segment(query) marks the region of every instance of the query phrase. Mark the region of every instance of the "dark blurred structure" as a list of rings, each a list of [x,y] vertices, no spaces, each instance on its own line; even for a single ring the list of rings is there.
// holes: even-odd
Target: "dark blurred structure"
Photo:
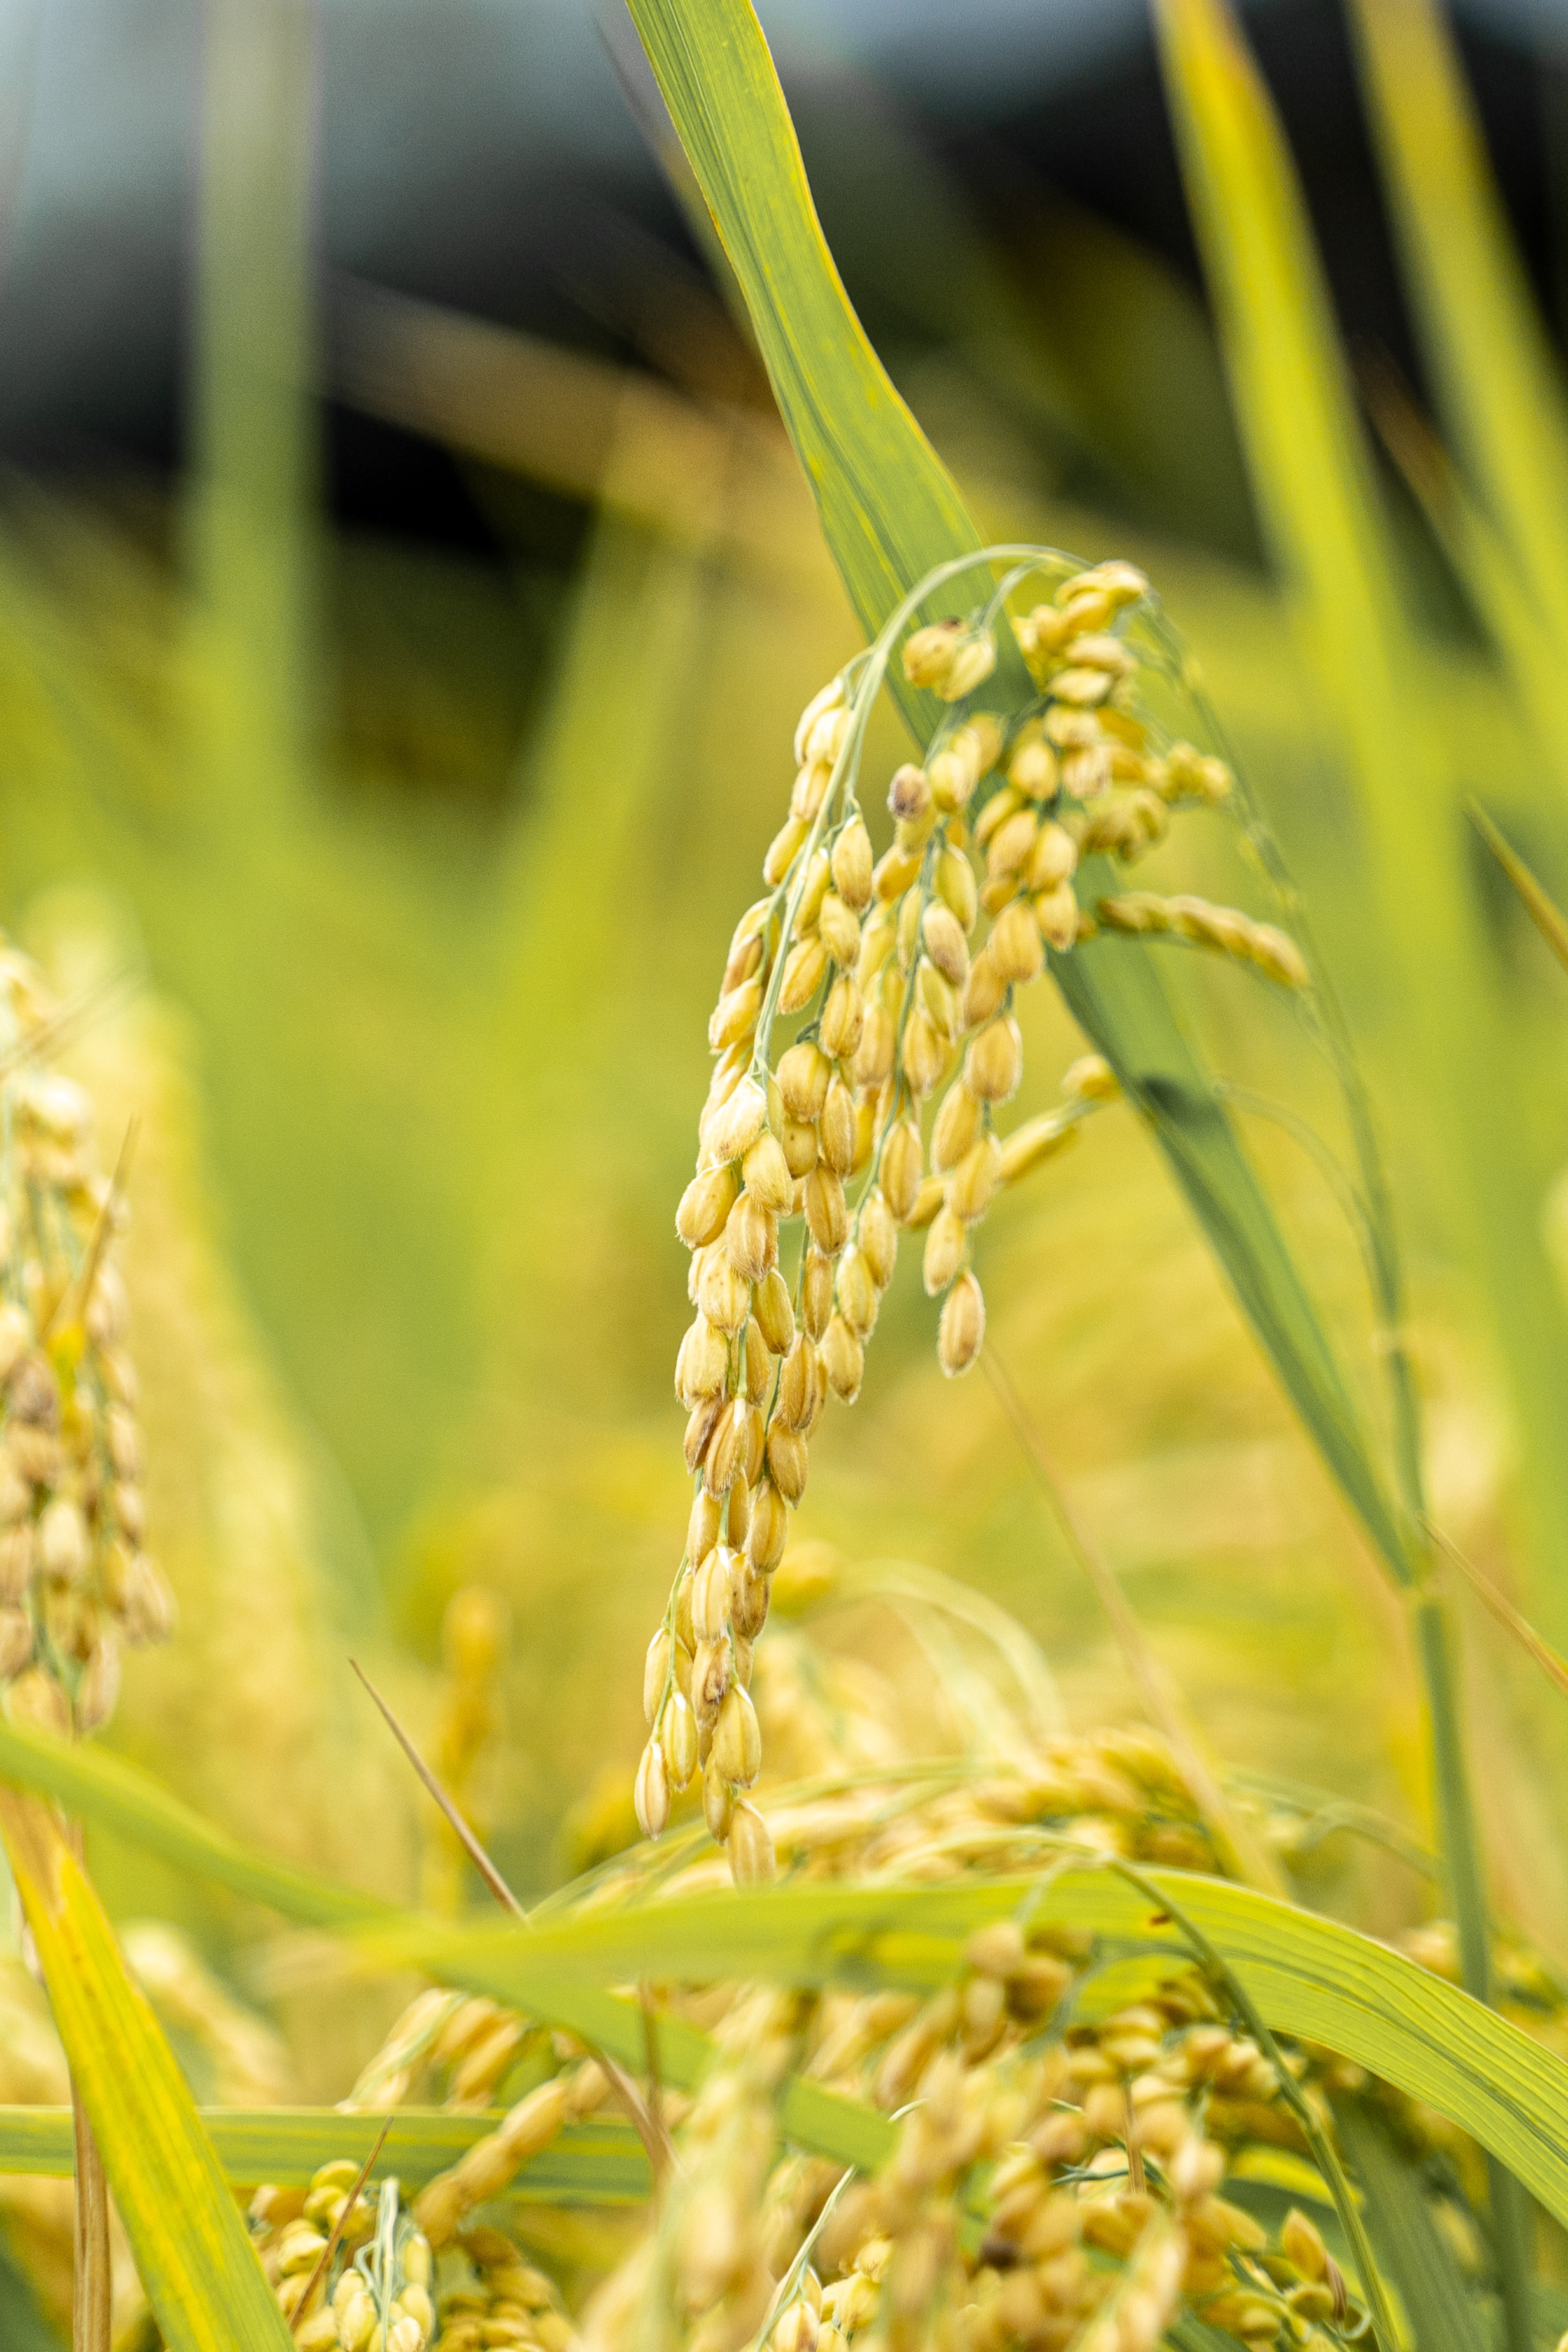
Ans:
[[[317,209],[324,337],[329,346],[337,278],[365,278],[580,350],[658,371],[694,366],[694,338],[658,331],[706,283],[701,262],[619,89],[591,0],[452,0],[443,6],[321,0],[316,27],[319,57]],[[1092,232],[1109,228],[1158,257],[1197,293],[1197,277],[1143,0],[780,0],[765,9],[833,244],[872,331],[899,368],[957,331],[940,256],[927,253],[895,174],[927,179],[926,201],[964,210],[1043,326],[1071,339],[1073,278],[1093,266]],[[0,16],[5,268],[0,289],[0,448],[32,468],[174,467],[180,461],[191,225],[199,139],[203,17],[198,0],[11,1]],[[1418,383],[1342,18],[1332,0],[1269,0],[1248,16],[1303,171],[1343,321],[1353,343],[1385,350]],[[1553,137],[1568,97],[1568,6],[1561,0],[1470,0],[1459,30],[1508,208],[1552,320],[1563,324],[1568,194]],[[436,444],[333,403],[326,417],[327,488],[339,518],[480,552],[494,524],[459,466]],[[1245,505],[1233,486],[1166,520],[1232,549],[1249,543]],[[507,521],[547,561],[570,555],[570,505],[540,497]],[[1082,486],[1103,499],[1118,487],[1092,478]],[[1014,398],[1014,423],[1045,430]]]

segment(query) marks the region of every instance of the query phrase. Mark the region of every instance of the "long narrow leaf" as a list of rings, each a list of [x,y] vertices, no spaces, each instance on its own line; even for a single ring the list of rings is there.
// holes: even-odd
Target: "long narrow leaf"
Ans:
[[[1458,1228],[1495,1317],[1525,1456],[1527,1496],[1542,1565],[1568,1556],[1568,1459],[1560,1443],[1555,1401],[1568,1387],[1568,1336],[1538,1233],[1534,1188],[1520,1165],[1509,1068],[1509,1037],[1466,869],[1458,795],[1422,686],[1368,454],[1353,403],[1300,186],[1265,89],[1225,0],[1157,0],[1156,15],[1170,100],[1260,518],[1307,628],[1319,677],[1337,719],[1358,789],[1378,930],[1456,1185]],[[1559,1577],[1544,1587],[1537,1612],[1560,1641],[1568,1623],[1568,1591]]]
[[[101,1907],[50,1811],[35,1802],[7,1795],[0,1800],[0,1827],[64,2044],[141,2279],[170,2352],[284,2352],[291,2340],[179,2070],[147,2001],[127,1972]]]
[[[633,1978],[765,1978],[790,1983],[930,1988],[952,1980],[972,1929],[1031,1900],[1035,1916],[1119,1938],[1180,1946],[1150,1901],[1109,1869],[1074,1868],[1055,1875],[922,1888],[831,1886],[702,1895],[559,1917],[547,1925],[465,1927],[392,1909],[245,1853],[114,1759],[0,1724],[0,1778],[57,1795],[77,1811],[181,1864],[314,1924],[333,1926],[434,1976],[565,2025],[592,2014],[608,2028],[598,2039],[635,2067],[643,2063],[643,2011],[597,1988]],[[1568,2064],[1448,1983],[1354,1930],[1228,1882],[1150,1871],[1235,1973],[1272,2031],[1328,2045],[1441,2112],[1512,2170],[1556,2217],[1568,2223]],[[862,2167],[877,2165],[891,2148],[894,2129],[882,2116],[797,2079],[780,2102],[783,2127],[804,2147]],[[706,2038],[666,2019],[660,2029],[661,2071],[679,2088],[697,2082],[713,2052]]]
[[[630,0],[631,12],[747,301],[787,427],[817,497],[828,543],[862,622],[873,631],[930,569],[979,543],[953,484],[890,383],[847,299],[819,226],[783,94],[750,0]],[[1396,1574],[1405,1564],[1400,1534],[1330,1347],[1238,1137],[1175,1016],[1147,953],[1134,943],[1107,940],[1051,963],[1071,1009],[1146,1116],[1247,1316],[1333,1474]],[[1026,688],[1015,656],[1004,650],[1003,679],[1020,698]]]
[[[1416,2170],[1397,2155],[1382,2126],[1355,2102],[1345,2102],[1336,2114],[1339,2136],[1365,2197],[1368,2227],[1380,2264],[1399,2294],[1421,2352],[1489,2352],[1489,2336],[1451,2248],[1434,2220]]]
[[[0,1782],[52,1795],[71,1811],[188,1871],[299,1922],[345,1934],[417,1945],[436,1974],[454,1958],[458,1969],[450,1981],[492,1994],[492,1982],[462,1974],[461,1957],[448,1950],[443,1926],[252,1851],[204,1822],[146,1775],[100,1749],[68,1745],[0,1721]],[[580,1974],[531,1967],[526,1956],[502,1997],[534,2011],[640,2073],[647,2062],[644,2021],[640,2004],[609,1992]],[[893,2145],[893,2128],[881,2116],[799,2079],[782,2093],[779,2108],[786,2127],[802,2145],[839,2161],[873,2169]],[[714,2057],[715,2046],[707,2036],[672,2018],[660,2027],[659,2054],[662,2077],[679,2089],[695,2088]]]
[[[1532,726],[1544,764],[1568,775],[1568,684],[1547,605],[1537,595],[1510,541],[1468,484],[1392,371],[1375,366],[1365,373],[1365,393],[1380,436],[1426,516],[1429,526],[1470,598],[1475,613],[1513,675],[1522,707]],[[1531,773],[1511,777],[1511,787],[1530,792]]]
[[[1468,813],[1476,831],[1503,871],[1528,915],[1560,963],[1568,971],[1568,920],[1500,830],[1477,804],[1471,803]]]
[[[376,2147],[386,2116],[329,2108],[202,2109],[200,2118],[225,2179],[234,2185],[305,2186],[323,2164],[341,2158],[361,2162]],[[631,2126],[611,2119],[592,2118],[566,2126],[548,2149],[524,2165],[507,2189],[512,2199],[565,2206],[623,2205],[645,2200],[652,2183],[646,2155]],[[377,2168],[416,2189],[456,2162],[476,2141],[497,2129],[504,2112],[404,2109],[392,2116]],[[73,2169],[73,2117],[67,2107],[0,2106],[0,2174],[68,2177]]]
[[[1231,1883],[1153,1870],[1146,1874],[1212,1943],[1275,2032],[1323,2043],[1439,2109],[1515,2171],[1554,2214],[1568,2215],[1568,2064],[1462,1992],[1358,1932]],[[1066,1870],[1043,1885],[1038,1878],[919,1888],[841,1886],[706,1895],[630,1907],[540,1930],[525,1965],[611,1981],[634,1969],[674,1979],[755,1978],[868,1990],[891,1984],[927,1991],[953,1979],[972,1930],[1030,1901],[1032,1917],[1180,1948],[1153,1904],[1112,1872],[1092,1868]],[[445,1975],[461,1975],[503,1999],[522,1940],[505,1927],[452,1931],[420,1925],[400,1948]]]
[[[749,310],[780,408],[817,500],[826,538],[862,624],[873,632],[928,569],[945,558],[977,549],[980,542],[956,488],[885,373],[851,306],[821,232],[793,127],[760,26],[746,0],[673,5],[666,0],[631,0],[631,13]]]
[[[1519,559],[1559,645],[1568,642],[1568,404],[1501,206],[1452,37],[1433,0],[1353,0],[1351,10],[1379,147],[1425,344],[1461,447],[1486,505]]]

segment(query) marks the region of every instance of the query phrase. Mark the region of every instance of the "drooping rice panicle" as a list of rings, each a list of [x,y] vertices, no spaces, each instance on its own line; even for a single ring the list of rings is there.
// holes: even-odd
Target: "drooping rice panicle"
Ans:
[[[979,611],[915,629],[901,646],[904,677],[947,706],[919,762],[898,767],[887,788],[893,842],[878,860],[859,798],[864,728],[901,624],[815,697],[800,719],[789,814],[762,862],[767,889],[737,925],[708,1030],[716,1065],[699,1124],[697,1166],[676,1210],[695,1313],[674,1368],[694,1495],[681,1565],[645,1664],[647,1738],[636,1776],[636,1811],[646,1835],[661,1834],[674,1798],[701,1774],[704,1816],[742,1884],[772,1874],[768,1827],[748,1795],[762,1764],[750,1667],[789,1522],[808,1483],[810,1439],[831,1395],[852,1404],[904,1232],[923,1230],[922,1280],[938,1309],[937,1360],[949,1378],[970,1370],[985,1344],[986,1305],[973,1261],[973,1238],[998,1192],[1071,1139],[1084,1115],[1119,1091],[1108,1066],[1092,1055],[1069,1072],[1061,1108],[1005,1136],[999,1119],[1023,1077],[1017,995],[1096,926],[1174,933],[1226,950],[1293,987],[1308,978],[1298,950],[1281,931],[1195,899],[1113,895],[1082,909],[1074,886],[1081,856],[1105,853],[1129,863],[1165,836],[1174,807],[1222,801],[1231,785],[1224,762],[1160,736],[1138,700],[1139,646],[1126,625],[1148,593],[1143,573],[1116,562],[1063,577],[1053,597],[1012,625],[1038,697],[1009,716],[985,709],[1003,591]]]

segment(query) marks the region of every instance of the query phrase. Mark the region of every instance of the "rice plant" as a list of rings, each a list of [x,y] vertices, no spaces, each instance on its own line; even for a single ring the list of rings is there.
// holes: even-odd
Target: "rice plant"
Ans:
[[[73,2329],[81,2352],[127,2346],[726,2352],[1207,2347],[1526,2347],[1563,2332],[1560,2231],[1568,2225],[1568,1987],[1490,1896],[1425,1454],[1399,1223],[1371,1088],[1311,919],[1176,629],[1142,568],[981,535],[859,328],[821,236],[783,97],[748,0],[632,0],[632,17],[741,295],[865,641],[778,748],[780,829],[756,844],[765,889],[712,950],[714,1072],[676,1216],[695,1311],[676,1363],[688,1507],[667,1531],[668,1603],[647,1652],[633,1838],[525,1909],[477,1833],[498,1623],[482,1599],[448,1615],[450,1684],[434,1770],[382,1700],[433,1822],[428,1907],[416,1910],[210,1823],[89,1735],[113,1706],[122,1649],[172,1633],[169,1589],[142,1548],[141,1448],[113,1249],[134,1184],[130,1140],[110,1179],[89,1164],[87,1099],[52,1067],[71,1025],[6,950],[0,1515],[0,1828],[68,2073],[38,2073],[57,2096],[0,2108],[0,2172],[76,2179]],[[975,1259],[987,1216],[1130,1118],[1153,1143],[1409,1622],[1422,1672],[1436,1853],[1375,1812],[1226,1773],[1055,1486],[1048,1440],[1001,1360]],[[1416,806],[1429,755],[1415,647],[1281,145],[1221,0],[1164,0],[1166,55],[1258,486],[1357,773],[1392,951],[1429,992],[1414,1022],[1521,1408],[1531,1528],[1556,1527],[1556,1324],[1539,1274],[1531,1170],[1511,1143],[1482,947],[1454,846],[1459,807]],[[918,1240],[940,1371],[990,1380],[1114,1625],[1151,1727],[1063,1728],[1046,1662],[1020,1624],[942,1576],[854,1565],[790,1537],[824,1413],[854,1405],[905,1236]],[[1358,13],[1476,485],[1426,476],[1441,527],[1526,695],[1547,710],[1557,547],[1515,470],[1521,395],[1540,361],[1503,289],[1500,378],[1470,332],[1471,272],[1490,232],[1470,156],[1467,245],[1431,236],[1412,87],[1466,156],[1458,88],[1420,0]],[[344,1948],[350,1977],[426,1980],[328,2107],[270,2104],[272,2045],[167,1930],[115,1936],[82,1859],[82,1824]],[[1195,1034],[1181,987],[1197,961],[1236,993],[1242,1024],[1285,1016],[1323,1080],[1307,1108],[1249,1097],[1325,1168],[1362,1255],[1378,1337],[1378,1393],[1365,1395]],[[1438,1886],[1437,1914],[1396,1948],[1310,1906],[1312,1852],[1330,1817]],[[1005,1127],[1023,1072],[1025,994],[1049,987],[1080,1032],[1051,1109]],[[1184,866],[1247,876],[1247,905],[1128,879],[1180,834]],[[822,1628],[846,1598],[876,1612],[879,1663],[845,1655]],[[1549,934],[1562,923],[1494,825],[1490,835]],[[493,1920],[460,1909],[459,1855],[497,1904]],[[1550,1642],[1486,1587],[1549,1674],[1563,1675]],[[917,756],[878,765],[887,701]],[[1527,627],[1498,541],[1532,582]]]

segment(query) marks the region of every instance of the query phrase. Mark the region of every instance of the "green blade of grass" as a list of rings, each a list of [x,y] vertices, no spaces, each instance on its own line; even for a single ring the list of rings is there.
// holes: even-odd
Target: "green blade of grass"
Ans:
[[[1542,1567],[1568,1556],[1568,1471],[1557,1425],[1557,1400],[1568,1386],[1568,1332],[1555,1303],[1529,1185],[1518,1162],[1506,1034],[1464,865],[1453,786],[1420,682],[1367,449],[1352,403],[1301,189],[1269,98],[1226,0],[1156,0],[1163,67],[1261,520],[1306,621],[1320,677],[1337,716],[1364,812],[1378,919],[1444,1149],[1461,1176],[1457,1201],[1469,1259],[1484,1279],[1503,1354],[1526,1466],[1526,1495]],[[1488,1900],[1462,1741],[1450,1631],[1440,1601],[1425,1593],[1416,1614],[1444,1867],[1458,1933],[1464,1981],[1479,2000],[1491,1997]],[[1511,2352],[1529,2347],[1527,2223],[1512,2184],[1494,2167],[1491,2186]],[[1426,1517],[1414,1391],[1406,1376],[1397,1392],[1403,1500],[1417,1523]],[[1561,1620],[1567,1597],[1558,1578],[1542,1592],[1552,1619]]]
[[[1084,1865],[1041,1875],[932,1887],[830,1885],[686,1896],[526,1926],[465,1927],[402,1912],[246,1852],[118,1759],[0,1723],[0,1778],[57,1797],[82,1816],[294,1918],[347,1932],[370,1950],[583,2033],[635,2068],[645,2063],[643,2010],[600,1989],[630,1979],[765,1979],[787,1983],[935,1989],[960,1972],[965,1943],[976,1927],[1030,1906],[1030,1916],[1183,1951],[1148,1897],[1107,1869]],[[1556,2218],[1568,2222],[1568,2064],[1459,1990],[1354,1930],[1231,1883],[1153,1870],[1145,1874],[1210,1941],[1273,2032],[1325,2044],[1439,2111],[1517,2174]],[[895,2137],[887,2118],[796,2078],[779,2101],[781,2127],[803,2147],[866,2169],[885,2159]],[[659,2027],[661,2073],[677,2088],[698,2083],[714,2053],[708,2038],[668,2018]]]
[[[779,404],[817,502],[826,539],[862,623],[872,635],[924,574],[944,559],[979,548],[980,541],[956,488],[887,375],[851,306],[821,231],[793,126],[760,26],[747,0],[629,0],[632,16],[745,300]],[[935,702],[894,682],[911,713],[935,714]],[[1009,656],[1014,685],[1023,690],[1022,663],[1015,649]]]
[[[890,1985],[931,1991],[961,1971],[965,1941],[978,1925],[1028,1909],[1030,1918],[1183,1949],[1152,1901],[1106,1869],[1067,1867],[1055,1875],[935,1887],[827,1885],[672,1898],[540,1929],[528,1942],[505,1926],[456,1931],[421,1921],[390,1948],[439,1974],[478,1981],[497,1998],[523,1999],[523,1969],[614,1981],[633,1970],[676,1979],[757,1979],[865,1990]],[[1141,1873],[1208,1938],[1273,2032],[1324,2044],[1440,2110],[1517,2174],[1553,2214],[1568,2214],[1568,2064],[1465,1993],[1358,1932],[1232,1883],[1154,1870]]]
[[[1568,779],[1568,685],[1548,608],[1538,597],[1508,538],[1468,486],[1392,368],[1375,364],[1363,369],[1363,389],[1380,437],[1422,510],[1458,578],[1468,593],[1475,614],[1511,670],[1543,763]],[[1530,788],[1533,780],[1529,772],[1508,778],[1511,789]]]
[[[336,2108],[201,2109],[199,2116],[227,2182],[240,2186],[307,2186],[322,2165],[339,2159],[361,2162],[372,2152],[386,2116],[369,2111],[347,2113]],[[645,2154],[631,2126],[612,2119],[591,2118],[565,2126],[550,2147],[522,2168],[507,2189],[512,2199],[565,2206],[616,2206],[644,2201],[652,2179]],[[503,2121],[503,2110],[402,2109],[394,2114],[376,2169],[416,2189],[447,2168]],[[68,2107],[0,2106],[0,2174],[68,2177],[73,2164],[72,2116]]]
[[[1337,2136],[1365,2194],[1368,2226],[1379,2263],[1399,2294],[1420,2352],[1489,2352],[1488,2333],[1451,2248],[1436,2223],[1415,2168],[1398,2156],[1379,2120],[1355,2101],[1344,2101],[1335,2107]]]
[[[8,1795],[0,1801],[0,1828],[60,2034],[145,2291],[170,2352],[285,2352],[291,2340],[287,2323],[269,2289],[189,2093],[149,2004],[128,1974],[101,1907],[51,1813],[35,1802]]]
[[[1504,873],[1533,923],[1564,970],[1568,970],[1568,921],[1538,880],[1487,813],[1472,801],[1466,808],[1470,823]]]
[[[1311,652],[1358,787],[1375,919],[1398,1011],[1431,1107],[1445,1163],[1455,1170],[1454,1227],[1494,1316],[1524,1462],[1523,1491],[1542,1579],[1536,1614],[1553,1636],[1568,1630],[1568,1587],[1546,1565],[1568,1557],[1568,1458],[1560,1443],[1555,1400],[1568,1389],[1568,1336],[1541,1241],[1532,1185],[1519,1163],[1509,1035],[1465,866],[1463,827],[1406,622],[1370,458],[1353,404],[1299,184],[1270,100],[1225,0],[1160,0],[1156,14],[1168,93],[1260,518],[1306,628]],[[1416,1449],[1406,1447],[1406,1506],[1420,1512]]]
[[[1379,152],[1426,349],[1466,461],[1486,505],[1527,575],[1551,634],[1559,645],[1568,642],[1568,413],[1560,379],[1506,221],[1451,34],[1433,0],[1353,0],[1350,12]]]
[[[0,1782],[53,1796],[71,1812],[189,1871],[300,1923],[364,1938],[378,1937],[385,1949],[399,1937],[421,1945],[437,1975],[449,1958],[461,1969],[462,1957],[445,1945],[442,1927],[316,1874],[253,1852],[201,1820],[148,1776],[100,1748],[70,1746],[0,1720]],[[563,2027],[639,2074],[646,2064],[645,2021],[641,2004],[609,1992],[586,1977],[530,1966],[524,1956],[528,1990],[518,1996],[515,1969],[506,1998]],[[873,2170],[887,2158],[894,2140],[894,2127],[881,2116],[797,2078],[786,2086],[778,2105],[782,2125],[801,2145],[838,2161]],[[711,2038],[676,2019],[664,2019],[659,2031],[661,2076],[676,2089],[693,2089],[701,2082],[716,2053]],[[481,1992],[493,1992],[490,1980],[470,1982],[459,1972],[450,1981]]]
[[[750,0],[630,0],[632,15],[747,304],[785,423],[816,495],[827,541],[863,625],[873,632],[928,571],[979,544],[955,487],[893,386],[851,307],[821,234],[782,92]],[[1247,1316],[1326,1461],[1394,1573],[1404,1573],[1404,1542],[1328,1341],[1236,1133],[1174,1013],[1147,951],[1127,941],[1105,940],[1052,964],[1071,1008],[1146,1116]],[[1018,700],[1029,690],[1015,652],[1004,642],[1001,686]],[[922,698],[905,698],[917,719]]]

